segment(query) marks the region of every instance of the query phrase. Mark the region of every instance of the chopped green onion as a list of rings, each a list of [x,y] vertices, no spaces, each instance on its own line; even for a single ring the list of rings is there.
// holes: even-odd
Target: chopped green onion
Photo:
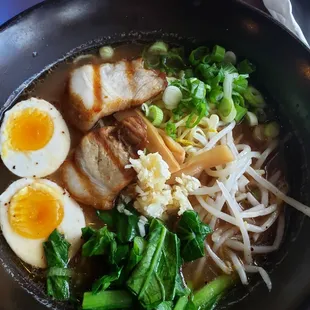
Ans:
[[[227,123],[232,122],[235,118],[237,116],[237,112],[232,98],[232,86],[234,79],[234,78],[239,77],[238,76],[237,72],[232,74],[225,74],[223,85],[224,96],[220,103],[218,107],[218,113],[222,120],[223,121]]]
[[[176,86],[171,85],[167,87],[164,92],[163,95],[162,99],[165,105],[165,106],[168,110],[172,110],[175,109],[181,100],[182,98],[182,93],[180,89]]]
[[[175,123],[169,122],[166,125],[165,130],[168,136],[169,136],[174,139],[176,139],[176,127]]]
[[[246,114],[248,110],[245,108],[236,104],[235,105],[236,113],[235,120],[236,122],[240,122]]]
[[[103,291],[96,294],[89,292],[84,293],[83,301],[82,305],[82,309],[102,310],[115,309],[119,309],[132,308],[133,302],[132,295],[126,291]]]
[[[257,108],[252,111],[256,114],[256,115],[258,119],[259,122],[262,123],[266,122],[267,120],[267,116],[265,111],[263,111],[265,110],[261,108]]]
[[[236,58],[237,60],[235,53],[231,51],[227,51],[225,54],[223,62],[224,61],[226,63],[231,63],[233,65],[237,64],[236,63]]]
[[[222,120],[223,121],[227,123],[232,122],[235,118],[237,114],[237,112],[236,110],[232,99],[229,99],[224,97],[221,101],[218,108],[218,113]]]
[[[220,62],[223,61],[225,54],[225,49],[222,47],[218,45],[215,45],[212,51],[212,60],[216,62]]]
[[[235,104],[237,104],[242,107],[245,107],[245,103],[244,99],[242,95],[239,94],[241,93],[235,92],[233,90],[232,94],[232,98]]]
[[[205,64],[208,64],[212,62],[213,60],[212,61],[212,56],[209,54],[203,57],[201,62]]]
[[[216,103],[220,101],[223,97],[223,91],[221,87],[217,87],[212,89],[209,95],[209,99],[212,103]]]
[[[110,46],[104,46],[99,49],[99,53],[102,59],[106,61],[112,59],[114,55],[114,49]]]
[[[246,74],[247,75],[243,74],[245,75],[240,75],[235,79],[234,80],[233,85],[233,89],[236,93],[237,92],[241,94],[244,94],[248,87],[248,79],[247,81],[248,75]]]
[[[162,123],[163,119],[163,111],[158,107],[154,105],[151,105],[149,108],[149,112],[147,118],[151,121],[153,125],[157,127]]]
[[[264,133],[266,137],[271,138],[275,138],[279,135],[280,131],[280,126],[275,122],[271,122],[267,124],[266,124],[264,128]]]
[[[222,63],[222,66],[221,67],[224,73],[224,74],[229,73],[237,73],[237,69],[236,68],[233,64],[229,63]]]
[[[157,41],[149,47],[148,52],[154,55],[162,55],[167,54],[168,50],[168,45],[162,41]]]
[[[254,107],[261,108],[263,108],[265,105],[265,101],[261,93],[255,88],[251,86],[250,85],[244,93],[244,96],[248,103]]]
[[[256,115],[252,112],[248,111],[246,114],[246,119],[250,127],[257,126],[258,124],[258,119]]]
[[[144,59],[144,61],[147,68],[157,69],[160,65],[160,56],[156,55],[147,54],[143,57]]]
[[[187,308],[188,303],[189,299],[189,296],[185,295],[185,296],[180,297],[177,302],[174,308],[172,309],[175,310],[186,310]]]
[[[141,107],[141,109],[144,113],[147,118],[149,114],[149,107],[147,103],[143,103]]]
[[[218,75],[219,71],[215,64],[211,66],[210,65],[205,63],[200,63],[196,68],[196,72],[203,77],[204,81],[209,82],[210,82],[210,79],[212,79]]]
[[[195,66],[199,64],[205,55],[209,52],[209,48],[204,46],[202,46],[192,51],[189,57],[189,60],[191,64]]]
[[[250,62],[250,61],[246,59],[242,61],[237,65],[238,70],[240,74],[249,74],[253,73],[256,69],[255,65]]]

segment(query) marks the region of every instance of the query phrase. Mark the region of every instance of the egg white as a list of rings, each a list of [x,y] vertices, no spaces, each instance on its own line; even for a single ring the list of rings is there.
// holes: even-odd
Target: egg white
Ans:
[[[43,242],[47,240],[47,238],[34,239],[29,239],[16,233],[10,225],[8,213],[9,203],[13,196],[20,190],[28,185],[35,183],[41,183],[51,188],[63,206],[64,212],[64,216],[62,221],[57,228],[58,231],[65,236],[65,238],[71,245],[69,249],[69,257],[71,258],[76,254],[82,243],[81,234],[81,228],[85,227],[85,219],[83,211],[77,203],[70,197],[68,192],[67,192],[55,183],[51,181],[43,179],[24,178],[18,180],[13,183],[4,191],[0,197],[0,224],[3,235],[10,247],[21,260],[37,268],[46,268],[46,263],[43,246]]]
[[[14,174],[21,177],[44,177],[56,171],[64,161],[69,153],[70,145],[70,136],[68,128],[64,120],[58,110],[48,102],[44,100],[33,98],[31,98],[24,101],[19,102],[12,108],[5,113],[4,119],[0,129],[0,151],[1,157],[6,167]],[[49,142],[41,149],[33,151],[17,151],[10,148],[10,143],[7,128],[11,119],[10,118],[13,114],[28,108],[34,108],[47,113],[50,117],[54,125],[54,132]]]

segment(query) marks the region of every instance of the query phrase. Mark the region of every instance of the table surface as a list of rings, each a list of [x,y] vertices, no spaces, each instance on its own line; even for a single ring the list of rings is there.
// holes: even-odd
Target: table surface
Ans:
[[[5,274],[4,278],[1,279],[0,286],[1,295],[0,310],[14,310],[21,309],[42,310],[44,308],[30,296],[25,296],[25,292],[13,281],[12,282],[9,275]],[[42,0],[0,0],[0,25],[4,23],[11,18],[30,7],[38,3],[42,2]],[[292,0],[294,9],[293,13],[309,41],[310,41],[310,23],[308,22],[310,13],[310,0]],[[242,0],[262,10],[266,11],[263,4],[262,0]]]

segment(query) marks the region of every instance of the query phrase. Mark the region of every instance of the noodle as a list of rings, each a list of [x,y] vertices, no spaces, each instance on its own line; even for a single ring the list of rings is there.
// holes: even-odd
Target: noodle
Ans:
[[[247,263],[252,263],[251,246],[249,236],[247,231],[245,227],[245,223],[243,221],[237,206],[236,207],[237,202],[232,198],[223,183],[219,182],[218,183],[218,184],[226,200],[234,215],[240,229],[240,231],[242,235],[244,244],[244,256]]]
[[[205,242],[205,247],[209,256],[210,256],[215,263],[224,273],[229,274],[231,273],[231,269],[225,264],[223,260],[222,260],[211,250],[210,246],[206,243]]]
[[[274,185],[265,179],[260,176],[253,168],[249,167],[246,172],[251,176],[264,188],[265,188],[271,192],[280,199],[287,203],[289,205],[308,216],[310,216],[310,208],[294,199],[286,195],[275,187]]]

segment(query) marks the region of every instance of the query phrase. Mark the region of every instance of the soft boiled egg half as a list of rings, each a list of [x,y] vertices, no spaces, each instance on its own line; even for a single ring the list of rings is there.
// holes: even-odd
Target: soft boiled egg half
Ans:
[[[70,135],[66,124],[58,110],[48,102],[44,100],[32,98],[18,103],[5,113],[4,119],[0,129],[0,149],[1,157],[4,163],[9,170],[16,175],[22,177],[44,177],[56,171],[67,157],[70,147]]]
[[[10,185],[0,197],[0,223],[2,232],[4,237],[13,251],[25,262],[37,268],[46,268],[46,263],[43,246],[43,242],[47,240],[50,234],[56,229],[60,232],[71,245],[69,249],[69,258],[73,257],[81,246],[81,228],[85,227],[85,219],[83,211],[77,203],[71,198],[67,192],[55,183],[51,181],[43,179],[24,178],[16,181]]]

